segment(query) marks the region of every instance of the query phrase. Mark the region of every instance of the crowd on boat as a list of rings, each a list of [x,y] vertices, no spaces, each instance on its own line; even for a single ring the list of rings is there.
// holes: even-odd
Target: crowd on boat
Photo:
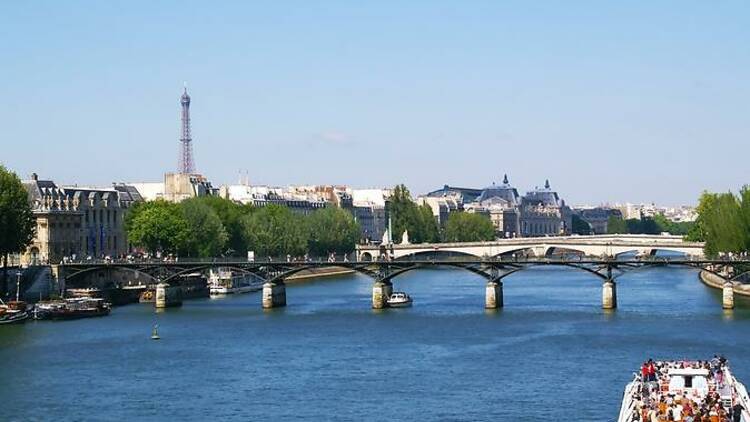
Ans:
[[[720,356],[715,356],[710,361],[654,361],[650,359],[641,366],[640,387],[635,394],[635,407],[638,411],[633,413],[632,421],[645,422],[663,422],[667,421],[686,422],[741,422],[744,408],[728,386],[726,376],[727,360]],[[680,386],[670,385],[670,375],[676,373],[686,374]],[[727,392],[731,398],[727,401]],[[690,380],[688,385],[685,379]]]

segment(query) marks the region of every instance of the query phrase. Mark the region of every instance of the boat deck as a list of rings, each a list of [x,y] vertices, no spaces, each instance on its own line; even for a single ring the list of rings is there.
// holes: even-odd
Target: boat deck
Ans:
[[[750,401],[745,387],[733,377],[725,360],[717,357],[709,361],[648,361],[642,366],[641,371],[628,386],[626,390],[618,422],[649,422],[672,421],[712,422],[732,422],[734,413],[739,411],[741,421],[750,422]]]

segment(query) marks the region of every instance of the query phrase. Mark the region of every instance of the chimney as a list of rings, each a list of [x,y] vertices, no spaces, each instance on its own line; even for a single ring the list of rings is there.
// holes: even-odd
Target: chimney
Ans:
[[[37,180],[38,182],[38,177],[37,173],[32,173],[31,175],[31,179],[36,182]]]

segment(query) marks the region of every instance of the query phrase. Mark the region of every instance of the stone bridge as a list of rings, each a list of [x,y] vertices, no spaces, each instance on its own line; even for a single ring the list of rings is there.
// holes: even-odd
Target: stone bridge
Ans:
[[[366,245],[358,246],[356,252],[358,262],[382,259],[398,260],[424,257],[440,257],[461,255],[469,257],[489,258],[517,254],[526,256],[545,257],[560,253],[573,253],[591,257],[614,257],[628,253],[634,253],[641,256],[648,255],[655,255],[657,251],[673,252],[696,258],[702,258],[704,244],[700,242],[687,242],[681,236],[663,235],[594,235],[586,236],[539,237],[504,239],[487,242],[444,243],[422,244]]]

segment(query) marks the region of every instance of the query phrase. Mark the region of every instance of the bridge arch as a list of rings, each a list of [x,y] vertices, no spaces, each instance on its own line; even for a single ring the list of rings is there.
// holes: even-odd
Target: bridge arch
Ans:
[[[402,262],[417,259],[439,260],[449,258],[467,258],[471,259],[484,258],[465,251],[445,249],[438,249],[436,250],[431,250],[419,251],[397,257],[391,262]]]
[[[127,267],[113,266],[91,266],[93,267],[86,268],[70,273],[65,272],[64,275],[67,284],[75,284],[75,281],[79,281],[83,277],[96,273],[109,270],[112,271],[121,271],[134,273],[145,277],[149,280],[155,283],[158,282],[158,278],[149,272],[143,269]]]

